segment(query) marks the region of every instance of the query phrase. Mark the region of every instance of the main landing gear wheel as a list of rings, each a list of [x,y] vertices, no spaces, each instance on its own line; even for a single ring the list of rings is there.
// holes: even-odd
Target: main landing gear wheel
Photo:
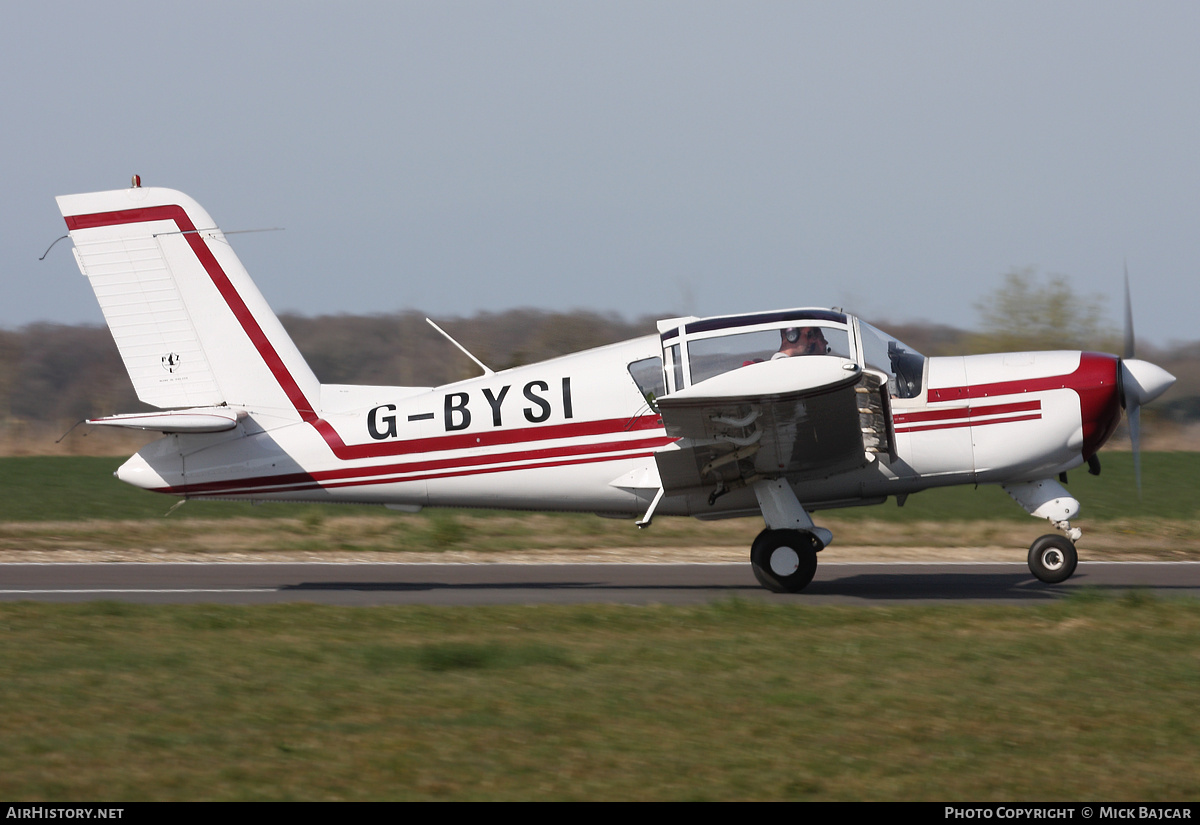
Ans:
[[[804,589],[813,579],[817,566],[817,552],[824,547],[815,535],[802,530],[774,530],[768,529],[761,532],[753,543],[751,550],[751,563],[756,579],[766,588],[774,592],[785,593],[797,592]]]
[[[1034,576],[1043,582],[1050,584],[1061,583],[1070,577],[1075,571],[1078,561],[1077,551],[1073,542],[1064,536],[1053,534],[1046,534],[1034,541],[1029,550],[1028,563],[1030,570]]]

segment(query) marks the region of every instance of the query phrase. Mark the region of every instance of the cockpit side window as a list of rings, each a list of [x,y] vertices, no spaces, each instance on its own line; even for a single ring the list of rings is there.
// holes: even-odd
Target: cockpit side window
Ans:
[[[687,345],[693,385],[713,377],[753,363],[804,354],[827,354],[850,357],[849,333],[844,329],[796,321],[797,326],[709,337],[690,340]]]
[[[650,407],[657,411],[656,399],[665,393],[665,388],[662,358],[656,356],[635,361],[628,365],[628,371],[639,388]]]

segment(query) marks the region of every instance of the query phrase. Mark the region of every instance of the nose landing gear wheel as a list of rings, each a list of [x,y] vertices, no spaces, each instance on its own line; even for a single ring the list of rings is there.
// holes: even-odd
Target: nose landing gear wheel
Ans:
[[[1074,543],[1064,536],[1053,534],[1047,534],[1034,541],[1029,550],[1028,563],[1031,573],[1041,581],[1050,584],[1061,583],[1069,578],[1075,571],[1078,560],[1077,552]]]
[[[751,549],[751,563],[756,579],[766,588],[774,592],[785,593],[797,592],[804,589],[813,579],[817,566],[817,552],[824,547],[815,535],[802,530],[776,530],[766,529],[756,538]]]

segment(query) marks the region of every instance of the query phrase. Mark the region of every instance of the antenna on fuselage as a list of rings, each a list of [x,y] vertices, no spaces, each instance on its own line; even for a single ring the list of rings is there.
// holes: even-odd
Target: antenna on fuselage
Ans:
[[[482,369],[485,375],[493,375],[494,371],[483,363],[433,321],[428,316],[425,320],[438,332]]]

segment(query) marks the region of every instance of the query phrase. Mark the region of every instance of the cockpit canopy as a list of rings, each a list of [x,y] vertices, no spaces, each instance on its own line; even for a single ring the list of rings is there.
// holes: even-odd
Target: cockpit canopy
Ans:
[[[839,356],[885,376],[891,396],[902,398],[916,397],[921,392],[924,357],[887,334],[852,316],[836,311],[820,309],[796,309],[774,312],[704,318],[678,318],[660,322],[659,327],[663,347],[664,389],[667,394],[684,389],[735,369],[764,361],[809,355],[828,355]]]

